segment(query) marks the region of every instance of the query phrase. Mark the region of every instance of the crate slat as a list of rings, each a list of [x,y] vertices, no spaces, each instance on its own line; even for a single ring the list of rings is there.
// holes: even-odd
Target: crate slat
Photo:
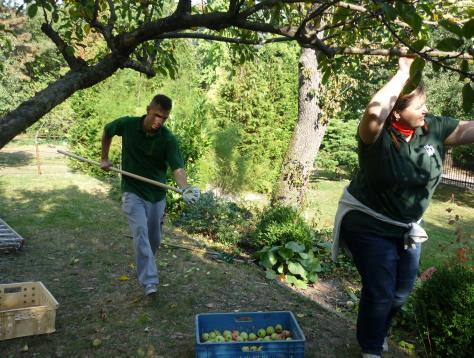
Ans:
[[[0,217],[0,251],[7,252],[12,251],[16,251],[21,250],[24,244],[24,239],[16,232],[4,221]]]

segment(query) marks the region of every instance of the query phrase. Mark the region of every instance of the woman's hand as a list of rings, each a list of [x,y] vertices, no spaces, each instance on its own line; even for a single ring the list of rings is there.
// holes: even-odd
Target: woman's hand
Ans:
[[[409,74],[410,68],[415,59],[411,57],[399,57],[398,63],[399,67],[399,71],[405,73],[405,74]]]

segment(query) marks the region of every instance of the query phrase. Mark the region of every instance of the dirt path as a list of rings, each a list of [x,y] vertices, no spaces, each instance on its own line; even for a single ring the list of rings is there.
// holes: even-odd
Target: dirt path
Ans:
[[[206,254],[164,245],[158,256],[161,284],[157,302],[145,302],[134,278],[133,259],[130,241],[123,237],[128,228],[121,215],[119,204],[106,198],[106,185],[97,180],[69,170],[64,157],[56,153],[56,147],[44,145],[39,148],[42,174],[38,174],[34,147],[9,145],[0,151],[0,198],[5,204],[0,210],[0,216],[27,238],[27,248],[23,254],[0,257],[1,282],[43,281],[60,303],[56,320],[57,332],[51,335],[29,337],[2,342],[6,357],[16,357],[25,345],[29,347],[21,357],[53,356],[58,357],[125,357],[143,356],[159,358],[194,357],[194,316],[199,313],[216,312],[282,311],[289,310],[296,315],[306,337],[305,357],[351,358],[361,356],[355,338],[354,325],[334,310],[346,302],[338,282],[324,281],[305,291],[295,290],[279,283],[266,280],[263,273],[254,264],[218,262]],[[167,227],[167,242],[182,245],[200,247],[205,244],[173,227]],[[393,344],[390,352],[383,357],[405,357]],[[91,340],[99,336],[103,343],[100,348],[91,348]],[[20,191],[5,186],[21,187],[19,180],[27,182],[29,187]],[[140,354],[141,346],[148,353],[152,346],[152,353]]]

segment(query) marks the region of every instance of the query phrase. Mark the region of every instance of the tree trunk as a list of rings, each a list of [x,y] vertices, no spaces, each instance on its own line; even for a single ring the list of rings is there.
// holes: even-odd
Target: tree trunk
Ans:
[[[327,124],[320,121],[321,117],[320,98],[321,74],[318,68],[317,58],[315,50],[306,48],[302,48],[300,53],[299,68],[298,120],[282,167],[282,173],[275,193],[273,198],[273,202],[278,202],[297,208],[301,206],[311,174],[313,170],[315,160],[326,129]]]
[[[15,109],[0,118],[0,149],[4,146],[17,135],[25,130],[54,108],[72,95],[76,91],[90,87],[98,83],[111,76],[121,65],[126,58],[122,58],[109,56],[94,66],[90,67],[86,67],[81,70],[70,71],[54,82],[49,84],[46,88],[40,91],[32,98],[22,103]]]

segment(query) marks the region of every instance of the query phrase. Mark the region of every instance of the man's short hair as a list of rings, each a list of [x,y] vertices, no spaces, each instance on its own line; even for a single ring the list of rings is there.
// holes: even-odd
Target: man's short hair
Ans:
[[[168,97],[164,95],[160,94],[159,94],[155,96],[154,96],[150,104],[151,105],[158,105],[163,109],[167,111],[171,110],[172,108],[172,100]]]

